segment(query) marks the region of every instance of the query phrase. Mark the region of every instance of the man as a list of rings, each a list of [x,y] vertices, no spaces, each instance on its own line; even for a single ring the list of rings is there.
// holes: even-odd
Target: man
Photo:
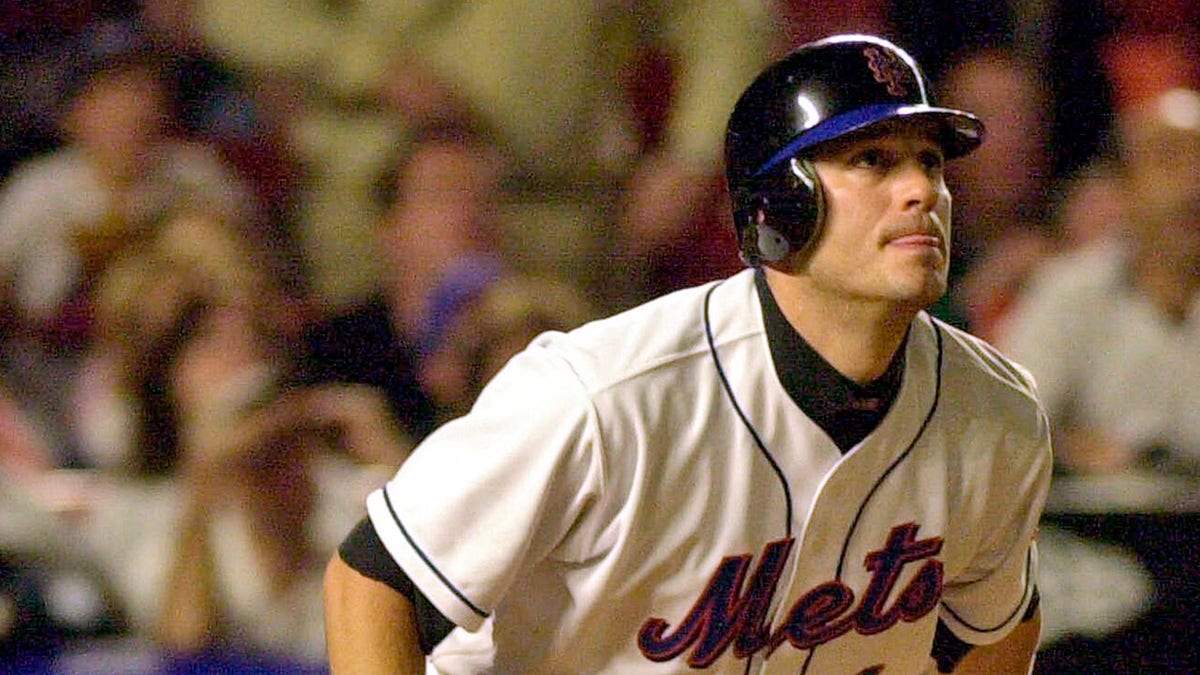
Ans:
[[[1045,406],[1055,422],[1057,458],[1063,469],[1083,473],[1107,473],[1152,467],[1195,473],[1200,464],[1200,307],[1200,92],[1176,87],[1122,111],[1119,128],[1124,168],[1121,185],[1129,220],[1119,224],[1126,233],[1120,240],[1063,255],[1040,268],[1014,309],[1004,348],[1022,359],[1039,380]]]
[[[61,465],[85,466],[96,460],[75,434],[70,401],[65,400],[63,383],[77,377],[81,354],[94,338],[94,285],[117,254],[147,239],[162,218],[182,208],[203,209],[239,225],[238,233],[252,239],[254,205],[246,186],[210,146],[172,138],[166,55],[130,37],[100,31],[68,59],[73,65],[62,97],[59,122],[64,143],[52,152],[22,161],[0,186],[0,314],[11,333],[0,335],[0,363],[20,400],[40,418]]]
[[[907,54],[885,40],[843,35],[807,45],[763,72],[740,97],[727,126],[726,163],[742,255],[752,268],[721,281],[678,292],[566,334],[544,334],[495,377],[469,414],[434,433],[368,503],[369,519],[353,532],[327,570],[326,605],[330,657],[335,672],[420,672],[424,648],[440,673],[678,673],[700,668],[723,673],[907,673],[934,672],[1027,672],[1037,643],[1034,534],[1051,472],[1047,424],[1028,376],[985,344],[930,318],[923,310],[946,289],[950,200],[942,177],[943,159],[967,153],[981,142],[982,124],[968,113],[931,107],[920,70]]]

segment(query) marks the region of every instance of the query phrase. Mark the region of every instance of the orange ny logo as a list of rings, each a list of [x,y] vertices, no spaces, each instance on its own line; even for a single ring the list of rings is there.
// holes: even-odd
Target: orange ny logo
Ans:
[[[877,47],[868,47],[864,49],[865,57],[876,81],[885,85],[888,92],[894,96],[906,96],[908,92],[906,86],[910,76],[910,69],[894,54]]]

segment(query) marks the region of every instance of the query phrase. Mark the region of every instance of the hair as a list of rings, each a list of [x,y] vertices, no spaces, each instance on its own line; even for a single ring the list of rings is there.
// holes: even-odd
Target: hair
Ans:
[[[59,117],[65,119],[79,95],[100,78],[122,73],[140,71],[149,74],[163,95],[165,104],[172,105],[174,94],[170,72],[172,61],[170,54],[143,35],[133,26],[113,21],[105,21],[95,26],[81,38],[78,49],[72,56],[59,93]]]
[[[171,393],[171,375],[178,358],[197,333],[212,308],[199,299],[189,299],[182,306],[172,325],[147,346],[142,358],[137,361],[134,371],[134,394],[140,402],[138,411],[139,428],[134,440],[137,449],[131,469],[136,476],[163,476],[173,473],[181,455],[179,432],[181,421],[180,411]]]
[[[97,339],[102,348],[109,348],[118,363],[122,388],[132,396],[138,426],[134,436],[134,453],[128,467],[135,475],[156,476],[171,474],[180,456],[178,429],[181,420],[171,389],[171,375],[180,356],[201,331],[212,312],[220,306],[246,302],[256,322],[253,332],[264,348],[281,356],[282,342],[274,339],[280,328],[271,280],[260,272],[249,249],[223,221],[206,213],[179,212],[160,223],[151,237],[132,246],[114,261],[98,282],[96,294]]]
[[[391,208],[404,196],[399,193],[399,181],[412,164],[421,149],[432,146],[445,145],[461,146],[478,153],[481,157],[504,162],[506,158],[496,135],[478,116],[465,112],[454,112],[443,117],[425,120],[411,130],[404,142],[394,149],[392,157],[373,179],[371,194],[375,205],[382,213]]]

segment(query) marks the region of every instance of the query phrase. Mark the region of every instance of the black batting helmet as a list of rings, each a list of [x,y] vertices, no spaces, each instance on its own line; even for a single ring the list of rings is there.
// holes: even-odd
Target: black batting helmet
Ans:
[[[802,249],[815,236],[823,218],[823,195],[816,173],[806,158],[816,146],[883,121],[900,118],[918,118],[932,121],[947,159],[967,154],[981,144],[984,128],[979,119],[967,112],[932,105],[926,78],[913,57],[886,39],[864,35],[838,35],[804,45],[763,71],[742,94],[729,117],[725,146],[726,175],[742,259],[751,265],[782,260],[789,252]]]

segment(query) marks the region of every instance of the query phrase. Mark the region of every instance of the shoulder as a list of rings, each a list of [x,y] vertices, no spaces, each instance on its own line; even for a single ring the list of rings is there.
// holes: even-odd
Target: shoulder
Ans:
[[[203,142],[187,140],[172,140],[163,146],[164,154],[175,167],[189,170],[210,172],[216,174],[228,173],[228,166],[215,147]]]
[[[13,169],[4,182],[4,194],[9,201],[15,195],[27,195],[49,193],[68,195],[83,183],[93,184],[97,182],[97,177],[91,165],[77,149],[67,147],[29,159]]]
[[[936,337],[938,346],[942,381],[946,391],[958,399],[952,404],[961,406],[968,403],[974,403],[991,412],[1014,411],[1041,417],[1043,413],[1034,378],[1025,367],[1002,353],[987,341],[923,313],[916,324],[923,330],[932,332]]]
[[[1004,351],[1021,359],[1029,358],[1035,372],[1042,372],[1056,366],[1040,355],[1054,353],[1060,358],[1072,356],[1073,344],[1079,340],[1089,340],[1107,331],[1114,319],[1120,319],[1132,296],[1124,291],[1129,287],[1127,278],[1128,262],[1127,252],[1114,244],[1074,252],[1054,258],[1045,263],[1035,272],[1013,306],[1000,345]]]
[[[224,160],[216,148],[208,144],[192,141],[172,141],[163,147],[162,177],[169,182],[203,192],[210,198],[220,197],[229,200],[238,200],[247,198],[249,192],[234,168]],[[221,208],[233,208],[232,205],[221,203]]]
[[[73,219],[90,220],[102,210],[104,199],[99,177],[90,163],[75,149],[66,148],[28,160],[13,170],[0,189],[0,228],[9,240],[2,245],[12,246],[14,238],[28,230],[28,235],[41,237],[50,232],[62,229],[67,221]]]
[[[697,359],[708,358],[711,339],[717,346],[761,329],[752,278],[747,271],[726,279],[676,291],[615,315],[589,323],[567,333],[546,333],[533,342],[530,348],[552,353],[568,364],[589,389],[596,390],[619,385],[653,373],[663,373],[693,366]]]
[[[977,378],[1000,385],[1026,391],[1031,394],[1032,379],[1026,369],[1004,354],[992,344],[977,336],[932,317],[924,316],[924,322],[938,335],[940,340],[944,367],[967,376]]]
[[[918,322],[936,336],[939,353],[939,390],[938,419],[957,446],[963,449],[962,458],[989,475],[1017,477],[1035,474],[1047,476],[1052,463],[1049,417],[1035,380],[1027,368],[1002,353],[986,341],[931,317],[923,316]]]

